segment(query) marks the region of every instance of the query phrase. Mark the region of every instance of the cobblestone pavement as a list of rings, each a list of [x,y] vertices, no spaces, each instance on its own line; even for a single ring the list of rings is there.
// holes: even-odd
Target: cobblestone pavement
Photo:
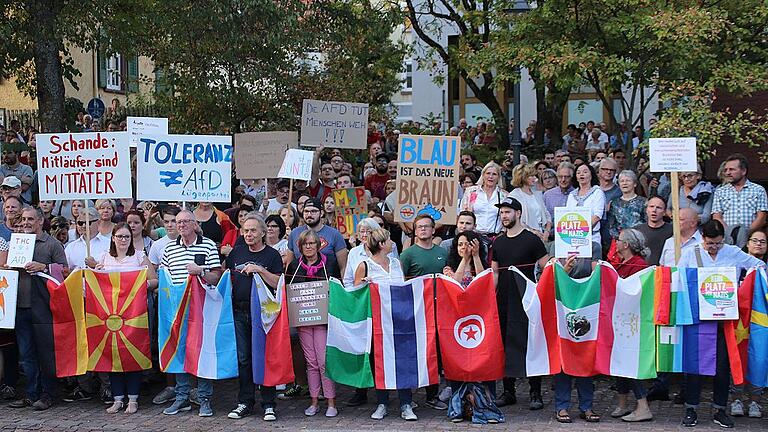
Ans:
[[[198,418],[195,410],[168,417],[160,413],[163,407],[150,404],[151,396],[160,388],[154,386],[141,396],[139,413],[133,415],[123,414],[110,415],[105,413],[105,405],[96,400],[74,403],[57,402],[51,409],[41,412],[25,409],[0,408],[0,429],[23,431],[129,431],[133,432],[156,431],[224,431],[228,432],[261,430],[316,431],[372,431],[474,431],[479,429],[530,432],[565,431],[624,431],[697,430],[721,430],[710,421],[709,409],[703,405],[699,410],[699,425],[693,429],[683,428],[680,424],[684,409],[669,402],[652,402],[655,421],[636,424],[625,424],[610,417],[614,393],[609,387],[612,382],[606,378],[597,381],[595,396],[595,410],[604,417],[599,424],[588,424],[577,418],[576,393],[573,394],[574,406],[571,411],[574,423],[570,425],[558,424],[554,418],[553,391],[545,380],[544,409],[539,411],[528,411],[527,384],[518,388],[519,404],[502,408],[507,418],[506,424],[492,425],[453,424],[446,419],[446,411],[436,411],[425,406],[423,389],[414,398],[420,406],[415,411],[419,418],[418,422],[407,422],[400,419],[395,396],[391,399],[389,416],[380,422],[369,418],[375,407],[373,403],[373,391],[369,392],[369,404],[351,409],[340,404],[339,417],[328,419],[323,416],[324,408],[316,417],[306,418],[303,413],[310,400],[305,398],[277,402],[278,422],[265,423],[258,408],[256,414],[241,420],[230,420],[225,416],[235,405],[237,383],[233,379],[215,384],[213,403],[215,415],[209,418]],[[768,431],[768,419],[737,418],[736,429],[743,431]],[[339,390],[339,400],[343,402],[353,393],[348,387]],[[707,401],[710,395],[705,393],[702,400]]]

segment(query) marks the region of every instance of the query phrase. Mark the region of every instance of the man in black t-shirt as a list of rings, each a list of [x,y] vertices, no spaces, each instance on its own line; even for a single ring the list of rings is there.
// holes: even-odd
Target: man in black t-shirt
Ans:
[[[492,268],[497,276],[497,303],[506,359],[504,385],[504,393],[495,401],[499,407],[516,403],[515,386],[515,377],[526,377],[525,361],[527,342],[528,320],[522,305],[522,301],[525,287],[516,286],[508,267],[515,266],[531,280],[534,280],[534,271],[537,263],[542,269],[549,259],[545,246],[537,235],[525,229],[519,221],[523,206],[517,199],[509,197],[497,205],[501,222],[505,232],[494,239],[492,247]],[[534,410],[543,409],[541,394],[541,377],[533,377],[529,379],[530,389],[530,409]]]
[[[274,292],[283,271],[281,256],[276,250],[265,244],[266,226],[263,217],[250,212],[246,217],[240,229],[244,243],[235,245],[226,259],[226,266],[230,271],[233,283],[233,306],[239,375],[238,405],[228,414],[228,418],[239,419],[250,414],[255,402],[255,385],[253,380],[252,361],[252,329],[250,303],[253,275],[257,272],[269,288]],[[264,420],[271,421],[276,419],[274,411],[276,394],[275,387],[261,386],[262,406],[265,410]]]

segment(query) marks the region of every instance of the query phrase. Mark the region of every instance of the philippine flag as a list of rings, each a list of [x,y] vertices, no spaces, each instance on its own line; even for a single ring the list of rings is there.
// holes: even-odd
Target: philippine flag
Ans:
[[[437,361],[436,332],[434,301],[434,277],[430,275],[417,278],[400,284],[374,283],[370,284],[373,325],[373,347],[375,362],[375,384],[377,389],[411,389],[439,383]]]

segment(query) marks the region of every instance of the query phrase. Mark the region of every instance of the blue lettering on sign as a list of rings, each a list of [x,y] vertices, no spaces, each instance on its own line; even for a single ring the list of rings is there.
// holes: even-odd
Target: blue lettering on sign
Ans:
[[[424,155],[425,148],[424,143],[424,139],[420,137],[416,139],[407,137],[403,137],[400,144],[401,148],[400,163],[409,164],[418,164],[434,166],[443,166],[450,167],[454,165],[458,151],[458,140],[451,138],[435,138],[431,154]]]
[[[221,174],[217,171],[213,171],[204,169],[200,170],[199,175],[196,167],[190,173],[183,186],[184,189],[190,188],[197,190],[205,190],[212,191],[217,189],[222,186],[223,180]]]
[[[149,162],[151,156],[155,163],[162,164],[170,163],[174,164],[213,163],[228,162],[232,162],[232,144],[200,143],[169,143],[164,141],[158,142],[149,138],[139,138],[145,145],[144,158],[144,162]]]

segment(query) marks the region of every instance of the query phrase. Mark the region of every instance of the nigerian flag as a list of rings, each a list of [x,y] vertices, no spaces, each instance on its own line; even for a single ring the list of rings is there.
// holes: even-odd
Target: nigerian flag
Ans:
[[[331,277],[329,284],[328,328],[326,354],[326,375],[335,382],[359,388],[373,387],[373,379],[369,360],[372,337],[372,317],[369,286],[365,284],[347,289],[337,280]]]

